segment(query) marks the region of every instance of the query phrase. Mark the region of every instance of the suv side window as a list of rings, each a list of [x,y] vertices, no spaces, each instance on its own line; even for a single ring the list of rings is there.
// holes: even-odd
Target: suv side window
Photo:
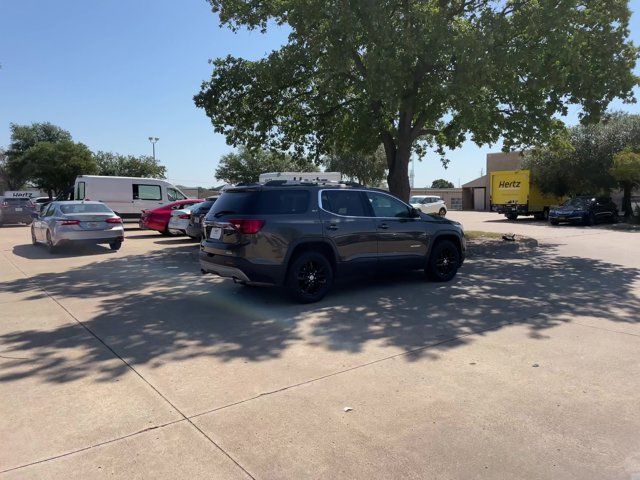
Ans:
[[[409,207],[405,204],[389,195],[380,193],[367,191],[366,194],[376,217],[387,218],[412,218],[412,213]]]
[[[369,217],[370,215],[367,211],[363,196],[360,191],[348,190],[326,190],[321,193],[321,207],[325,210],[335,214],[343,216],[362,217]]]
[[[266,190],[261,193],[259,200],[258,213],[267,215],[276,214],[302,214],[307,212],[310,195],[308,190]]]

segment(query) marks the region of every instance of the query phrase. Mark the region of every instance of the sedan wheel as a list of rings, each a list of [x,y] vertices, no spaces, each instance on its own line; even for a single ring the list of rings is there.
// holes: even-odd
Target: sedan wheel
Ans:
[[[47,229],[46,238],[46,242],[48,250],[51,253],[56,253],[57,249],[52,240],[50,231],[48,230]]]
[[[31,229],[31,235],[32,243],[33,245],[37,245],[38,242],[37,241],[34,228],[32,224]]]

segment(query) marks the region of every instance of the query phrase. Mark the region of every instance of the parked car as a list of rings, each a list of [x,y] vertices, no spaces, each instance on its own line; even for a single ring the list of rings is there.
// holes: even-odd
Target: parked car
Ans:
[[[438,196],[417,195],[411,197],[409,203],[415,208],[426,214],[437,214],[441,216],[445,216],[447,212],[446,204],[442,198]]]
[[[38,198],[33,198],[30,200],[34,203],[35,207],[35,211],[39,213],[43,207],[44,207],[49,203],[53,200],[52,199],[48,197],[36,197]]]
[[[187,199],[185,194],[166,180],[149,178],[82,175],[77,177],[72,191],[68,199],[73,200],[87,200],[100,201],[106,204],[115,212],[123,218],[132,218],[139,219],[144,210],[152,210],[172,202]]]
[[[582,196],[577,196],[566,201],[559,206],[551,208],[549,214],[549,222],[553,225],[557,225],[561,222],[576,223],[581,223],[585,225],[593,225],[597,223],[606,221],[613,222],[617,220],[618,216],[617,205],[608,197]]]
[[[124,230],[122,220],[111,209],[101,202],[67,201],[53,201],[39,214],[33,213],[34,218],[31,228],[32,244],[45,243],[52,254],[61,245],[67,243],[83,243],[100,244],[107,243],[112,250],[119,250],[124,240]]]
[[[174,235],[185,235],[187,227],[189,223],[190,218],[192,209],[201,204],[197,203],[183,208],[171,211],[169,222],[167,227],[170,233]]]
[[[301,302],[314,302],[323,298],[332,286],[334,278],[353,274],[366,275],[376,271],[423,269],[435,281],[450,281],[464,260],[466,245],[461,224],[437,216],[426,215],[384,191],[337,184],[315,184],[288,183],[279,185],[260,185],[231,187],[224,191],[205,218],[205,237],[201,244],[200,265],[203,272],[231,278],[242,284],[283,285]]]
[[[33,221],[32,214],[35,211],[35,206],[29,198],[16,198],[0,197],[0,225],[9,224],[18,224],[22,223],[29,224]]]
[[[151,210],[143,210],[139,224],[140,228],[155,230],[164,235],[170,235],[171,233],[168,228],[168,224],[171,216],[172,211],[177,210],[202,202],[202,199],[184,199],[167,204]]]
[[[186,230],[186,234],[193,239],[199,240],[202,238],[203,220],[210,210],[218,197],[209,197],[203,202],[194,206],[191,211],[189,222]]]

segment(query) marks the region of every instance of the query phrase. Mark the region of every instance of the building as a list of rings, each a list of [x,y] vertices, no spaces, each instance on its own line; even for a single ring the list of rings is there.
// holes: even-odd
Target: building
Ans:
[[[505,170],[517,170],[522,168],[523,151],[516,152],[507,152],[491,153],[487,154],[486,165],[486,174],[467,183],[462,186],[462,210],[468,210],[486,211],[490,210],[490,176],[491,172]]]

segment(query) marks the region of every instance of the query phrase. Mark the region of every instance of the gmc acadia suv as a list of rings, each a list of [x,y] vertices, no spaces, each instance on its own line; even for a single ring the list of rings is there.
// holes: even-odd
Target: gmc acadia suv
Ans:
[[[224,191],[204,220],[204,234],[200,251],[200,265],[203,273],[213,273],[246,285],[285,285],[297,300],[305,303],[318,301],[326,295],[336,277],[353,274],[366,275],[376,270],[402,269],[407,270],[424,269],[429,278],[438,281],[451,281],[464,259],[466,246],[464,233],[460,224],[434,215],[426,215],[384,191],[341,184],[318,184],[272,181],[265,184],[232,187]]]

